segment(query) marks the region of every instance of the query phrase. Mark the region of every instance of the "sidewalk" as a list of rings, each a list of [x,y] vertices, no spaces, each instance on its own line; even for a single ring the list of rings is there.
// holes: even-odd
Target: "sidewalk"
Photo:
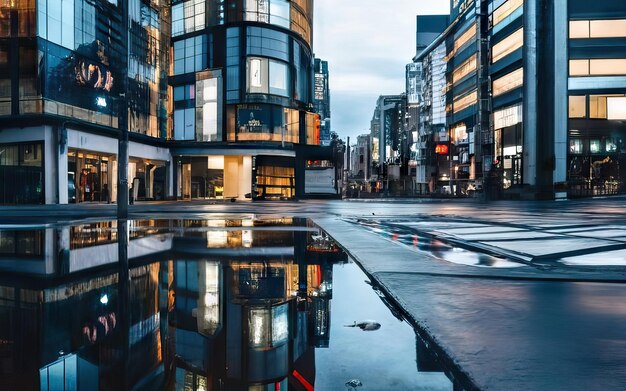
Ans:
[[[445,370],[465,389],[585,390],[592,389],[621,389],[626,382],[626,350],[619,348],[626,343],[626,330],[620,324],[626,324],[626,268],[583,268],[563,266],[552,268],[525,266],[511,268],[475,267],[448,262],[438,258],[436,245],[431,253],[415,251],[395,240],[366,229],[361,225],[341,219],[328,217],[315,219],[316,223],[338,242],[363,268],[376,286],[401,308],[404,315],[442,359]],[[478,235],[497,235],[497,227],[487,227],[481,230],[466,219],[464,228],[453,223],[446,229],[430,221],[424,222],[414,219],[415,226],[430,225],[426,230],[438,234],[460,234],[461,230]]]

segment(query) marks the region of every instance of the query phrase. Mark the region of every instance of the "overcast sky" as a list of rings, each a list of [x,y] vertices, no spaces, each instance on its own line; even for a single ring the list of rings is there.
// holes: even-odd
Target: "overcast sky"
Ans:
[[[449,13],[449,0],[315,0],[314,50],[316,57],[329,62],[331,102],[331,127],[343,139],[350,135],[352,145],[356,140],[357,135],[369,132],[369,126],[378,96],[388,94],[400,94],[405,90],[404,69],[406,64],[410,62],[415,54],[415,16],[420,15]]]

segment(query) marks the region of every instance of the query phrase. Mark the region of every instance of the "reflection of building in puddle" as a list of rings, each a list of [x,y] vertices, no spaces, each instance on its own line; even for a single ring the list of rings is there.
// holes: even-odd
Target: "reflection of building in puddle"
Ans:
[[[273,226],[265,221],[249,220],[194,224],[180,220],[155,221],[144,220],[129,224],[129,254],[140,254],[132,246],[149,247],[150,252],[132,259],[131,268],[124,274],[117,266],[117,222],[106,222],[36,231],[32,254],[45,257],[48,239],[55,245],[66,244],[67,252],[51,253],[50,272],[46,278],[28,277],[24,286],[13,283],[0,288],[0,357],[3,361],[2,376],[9,389],[163,389],[184,389],[201,390],[218,389],[239,390],[310,389],[315,381],[315,347],[329,347],[330,301],[332,297],[332,263],[346,260],[345,254],[317,250],[309,246],[315,229],[299,221],[292,231],[281,225]],[[209,232],[226,232],[226,249],[233,252],[209,256],[186,250],[183,245],[201,244],[206,251]],[[200,231],[188,233],[180,231],[179,227],[193,225]],[[279,256],[271,255],[280,241],[282,245]],[[256,251],[239,253],[244,249]]]

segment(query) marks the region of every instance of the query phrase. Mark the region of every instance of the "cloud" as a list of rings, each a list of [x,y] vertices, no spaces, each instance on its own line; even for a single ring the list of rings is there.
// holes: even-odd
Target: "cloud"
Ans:
[[[331,101],[331,125],[333,130],[338,131],[341,137],[351,136],[351,140],[368,128],[378,96],[385,94],[399,94],[405,90],[404,67],[415,54],[415,19],[418,14],[446,13],[450,3],[446,0],[315,0],[314,50],[317,57],[329,62]]]

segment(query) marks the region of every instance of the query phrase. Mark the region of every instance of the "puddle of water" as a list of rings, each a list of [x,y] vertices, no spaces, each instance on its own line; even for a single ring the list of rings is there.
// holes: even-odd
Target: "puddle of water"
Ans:
[[[357,222],[367,229],[395,243],[405,246],[413,251],[427,255],[443,261],[474,267],[505,268],[515,268],[526,267],[527,265],[522,264],[487,254],[469,251],[461,248],[452,246],[442,241],[418,234],[409,228],[405,229],[401,227],[392,227],[374,222],[361,220]]]
[[[449,390],[453,387],[444,374],[424,363],[424,350],[410,325],[398,320],[366,281],[366,277],[329,238],[307,219],[243,219],[106,221],[42,229],[13,227],[0,232],[0,310],[0,388],[26,390],[241,390],[256,391],[297,390],[347,390],[346,382],[357,378],[362,384],[358,390]],[[373,332],[345,326],[371,318],[382,326]],[[119,243],[127,240],[127,256],[120,258]]]

